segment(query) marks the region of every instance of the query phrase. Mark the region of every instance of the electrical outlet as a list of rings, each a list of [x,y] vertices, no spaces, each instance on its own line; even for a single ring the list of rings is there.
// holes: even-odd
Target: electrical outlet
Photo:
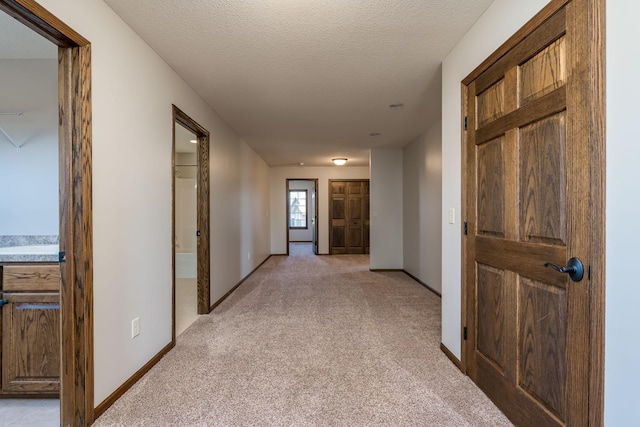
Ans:
[[[137,317],[132,320],[131,325],[131,337],[132,339],[139,335],[140,331],[140,319],[141,318]]]
[[[248,260],[250,260],[250,256],[251,254],[252,253],[248,252],[247,257]]]
[[[449,211],[449,224],[454,224],[455,222],[455,208],[450,208]]]

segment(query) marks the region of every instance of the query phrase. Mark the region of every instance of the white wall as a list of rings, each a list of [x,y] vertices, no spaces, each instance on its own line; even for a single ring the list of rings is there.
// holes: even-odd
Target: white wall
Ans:
[[[403,269],[403,150],[398,148],[371,149],[370,163],[371,169],[370,196],[370,269]]]
[[[271,254],[285,254],[287,249],[286,234],[286,179],[313,179],[318,178],[318,220],[319,232],[318,236],[319,254],[328,254],[329,231],[328,224],[329,219],[328,188],[329,179],[370,179],[368,167],[333,166],[327,167],[305,167],[296,166],[292,167],[270,167],[270,190],[271,204],[270,208],[271,216]]]
[[[58,93],[57,59],[0,59],[0,112],[23,112],[21,116],[0,115],[0,125],[20,147],[20,153],[5,136],[0,132],[0,182],[2,186],[0,201],[0,235],[58,235],[59,226],[58,179]]]
[[[270,242],[268,217],[269,203],[268,167],[165,62],[133,33],[102,1],[96,0],[41,0],[40,4],[92,42],[94,281],[95,404],[102,401],[171,341],[171,182],[172,104],[177,105],[211,133],[211,286],[212,302],[218,299],[269,255]],[[140,316],[140,336],[130,339],[131,319]]]
[[[548,0],[529,0],[525,2],[516,0],[496,0],[491,5],[444,60],[442,70],[442,214],[441,222],[442,232],[442,342],[456,357],[460,358],[461,298],[461,220],[460,216],[461,198],[461,81],[487,57],[548,3]],[[448,224],[448,208],[455,208],[455,224]]]
[[[307,241],[311,241],[313,237],[313,231],[311,221],[313,213],[312,209],[311,200],[314,183],[313,181],[289,181],[289,190],[307,190],[307,205],[308,225],[307,229],[289,229],[289,240],[293,242]]]
[[[639,251],[635,224],[640,216],[640,193],[637,188],[640,178],[638,163],[640,159],[640,131],[638,127],[640,89],[636,82],[640,64],[637,42],[640,38],[640,27],[636,21],[640,13],[640,3],[623,0],[607,0],[606,42],[607,58],[606,74],[607,78],[607,113],[606,233],[607,237],[606,256],[605,412],[605,426],[640,425],[639,398],[640,371],[637,367],[640,360],[640,343],[635,337],[635,330],[640,321],[638,306],[640,299],[640,287],[634,275],[634,267],[637,263]]]
[[[442,160],[441,123],[437,122],[416,140],[403,148],[403,185],[404,189],[403,206],[404,235],[403,239],[404,269],[437,292],[441,292],[442,264],[441,250],[442,238],[441,220],[442,212]]]

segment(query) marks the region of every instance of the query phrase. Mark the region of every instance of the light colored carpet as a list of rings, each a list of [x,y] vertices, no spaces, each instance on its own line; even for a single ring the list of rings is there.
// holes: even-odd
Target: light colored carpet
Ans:
[[[291,256],[271,258],[211,314],[201,317],[179,337],[175,348],[96,421],[95,426],[448,426],[507,426],[511,424],[480,390],[452,364],[440,350],[440,299],[401,272],[370,273],[367,255],[313,256],[309,245],[292,245]]]

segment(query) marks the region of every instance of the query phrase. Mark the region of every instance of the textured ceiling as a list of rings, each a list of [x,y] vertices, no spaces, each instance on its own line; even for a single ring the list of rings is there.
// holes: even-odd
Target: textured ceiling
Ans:
[[[166,1],[148,0],[104,0],[107,4],[214,108],[266,162],[273,166],[296,164],[303,161],[306,165],[329,165],[331,157],[348,157],[351,165],[368,165],[368,150],[373,147],[401,147],[412,141],[440,114],[440,62],[492,1],[488,0],[215,0]],[[405,103],[404,109],[391,110],[387,107],[393,103]],[[381,133],[376,137],[369,137],[372,132]],[[209,129],[214,139],[216,129]]]

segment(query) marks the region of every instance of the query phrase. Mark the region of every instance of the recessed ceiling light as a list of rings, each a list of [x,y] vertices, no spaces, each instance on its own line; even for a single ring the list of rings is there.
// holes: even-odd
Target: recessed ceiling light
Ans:
[[[346,158],[334,158],[332,160],[335,165],[340,166],[345,165],[348,159]]]
[[[370,133],[369,136],[372,137],[377,137],[381,136],[381,133],[375,132],[374,133]]]
[[[300,166],[304,166],[304,163],[302,162],[299,163]]]
[[[190,143],[196,144],[197,142],[197,140],[193,139],[189,141],[191,142]]]
[[[389,104],[389,108],[393,110],[400,109],[401,109],[405,106],[404,105],[403,103],[395,103],[390,105]]]

